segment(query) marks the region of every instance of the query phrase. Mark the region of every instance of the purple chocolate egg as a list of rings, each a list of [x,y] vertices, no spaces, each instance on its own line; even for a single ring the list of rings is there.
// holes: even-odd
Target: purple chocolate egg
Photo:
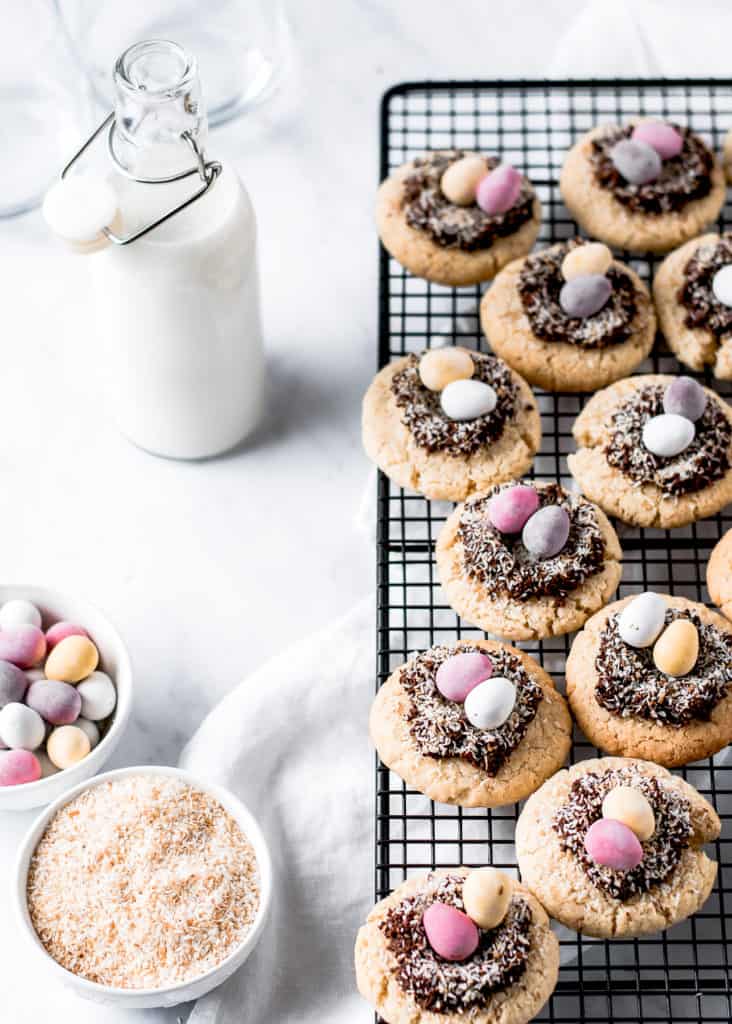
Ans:
[[[28,678],[20,668],[8,661],[0,661],[0,708],[11,702],[22,702],[28,686]]]
[[[561,308],[566,315],[573,318],[587,318],[599,312],[607,303],[612,292],[612,284],[606,276],[598,274],[582,274],[572,278],[562,286],[559,296],[559,303]]]
[[[522,532],[522,542],[529,553],[539,559],[545,559],[556,556],[564,547],[568,539],[570,528],[570,522],[568,512],[560,505],[548,505],[540,509],[527,521]]]
[[[662,161],[657,151],[645,142],[631,139],[623,139],[614,145],[610,153],[610,158],[615,168],[625,181],[633,185],[643,185],[655,180],[661,175]]]
[[[697,421],[703,414],[706,408],[708,399],[703,387],[693,378],[686,376],[679,376],[668,385],[664,394],[663,401],[664,412],[681,416],[693,422]]]
[[[79,716],[81,708],[81,696],[74,686],[57,680],[42,680],[31,683],[26,695],[26,704],[38,713],[45,721],[54,725],[66,725],[73,724]]]

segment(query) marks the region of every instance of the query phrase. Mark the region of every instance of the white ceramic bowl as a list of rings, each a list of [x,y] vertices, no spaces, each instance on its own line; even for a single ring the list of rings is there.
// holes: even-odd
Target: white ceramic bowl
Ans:
[[[0,811],[29,809],[42,806],[55,800],[65,792],[97,773],[107,761],[118,744],[129,718],[132,704],[132,671],[128,652],[118,632],[100,611],[86,602],[52,589],[35,584],[0,585],[0,604],[14,598],[25,598],[37,606],[42,614],[44,629],[53,621],[66,620],[80,625],[88,630],[100,653],[100,669],[109,674],[115,683],[117,691],[117,703],[112,720],[104,737],[86,758],[69,768],[35,782],[9,787],[0,787]]]
[[[43,811],[23,841],[18,854],[12,884],[11,898],[23,940],[30,945],[33,959],[38,969],[39,984],[42,984],[43,972],[50,973],[82,997],[98,1003],[128,1009],[172,1006],[198,998],[220,985],[244,963],[259,941],[269,913],[272,889],[272,869],[268,847],[258,824],[245,805],[229,791],[177,768],[157,766],[140,766],[107,772],[77,786]],[[84,979],[66,970],[48,954],[38,938],[30,920],[26,895],[27,878],[31,857],[46,827],[57,811],[81,793],[105,781],[139,774],[175,777],[215,797],[241,827],[254,849],[259,870],[260,904],[254,922],[242,943],[219,965],[190,981],[159,989],[127,989],[107,987]]]

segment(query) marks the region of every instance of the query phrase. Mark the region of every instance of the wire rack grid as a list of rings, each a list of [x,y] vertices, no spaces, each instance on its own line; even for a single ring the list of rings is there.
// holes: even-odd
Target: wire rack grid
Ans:
[[[732,120],[732,80],[564,81],[405,83],[384,95],[381,114],[381,178],[407,160],[431,149],[459,147],[500,156],[528,173],[545,209],[539,245],[579,233],[561,200],[557,181],[566,149],[597,122],[621,122],[638,113],[688,124],[719,150]],[[556,993],[537,1019],[566,1024],[589,1021],[612,1024],[702,1023],[732,1020],[730,925],[726,920],[732,905],[732,760],[727,750],[712,760],[686,767],[681,773],[714,804],[723,822],[722,835],[710,851],[720,865],[713,894],[701,912],[667,932],[639,940],[596,941],[559,928],[562,964]],[[451,506],[406,493],[379,473],[377,533],[377,686],[413,651],[481,633],[465,626],[445,602],[434,568],[434,543]],[[513,832],[519,806],[490,811],[455,808],[430,802],[376,762],[376,896],[381,899],[406,877],[436,867],[494,864],[515,871]],[[414,278],[380,249],[379,364],[436,344],[455,343],[478,349],[487,347],[476,316],[482,288],[449,289]],[[712,547],[732,522],[732,513],[728,512],[673,532],[616,526],[624,549],[623,576],[618,597],[650,588],[708,602],[704,573]],[[570,429],[587,396],[538,392],[544,440],[532,470],[535,478],[570,483],[565,455],[574,448]],[[520,645],[539,660],[561,689],[571,636]],[[660,343],[639,372],[679,372],[681,367]],[[620,254],[647,282],[652,278],[655,260]],[[581,735],[575,733],[571,762],[599,754]],[[732,222],[728,208],[719,223]],[[717,387],[725,397],[732,389]]]

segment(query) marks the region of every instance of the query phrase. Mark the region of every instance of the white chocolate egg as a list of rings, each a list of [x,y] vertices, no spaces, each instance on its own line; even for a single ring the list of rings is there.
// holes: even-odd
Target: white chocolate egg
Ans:
[[[681,415],[664,413],[651,418],[645,423],[642,433],[642,440],[644,445],[651,453],[660,457],[674,457],[684,451],[695,438],[695,424]]]
[[[448,384],[441,393],[441,401],[442,409],[449,418],[455,421],[470,421],[490,413],[495,409],[497,402],[497,396],[495,390],[489,385],[481,381],[473,379],[454,380]]]
[[[27,600],[21,599],[13,599],[4,603],[0,609],[0,628],[25,624],[29,624],[41,628],[41,614],[37,607]]]
[[[113,682],[104,672],[96,671],[78,685],[77,689],[81,699],[81,716],[95,723],[109,716],[115,708],[116,702],[116,690]]]
[[[475,365],[469,353],[463,349],[454,346],[426,351],[419,361],[419,376],[425,387],[432,391],[438,392],[443,390],[447,385],[457,380],[468,379],[473,376]]]
[[[5,705],[0,711],[0,738],[7,748],[14,749],[23,749],[29,751],[33,751],[40,747],[45,738],[46,732],[44,721],[36,711],[24,704],[12,702]]]
[[[720,268],[715,274],[712,280],[712,290],[715,298],[722,304],[728,307],[732,306],[732,265],[727,265]]]
[[[470,871],[463,884],[463,901],[466,913],[481,929],[488,930],[496,927],[505,917],[512,893],[511,881],[505,873],[491,866]]]
[[[483,730],[496,729],[506,722],[514,709],[516,698],[516,690],[514,684],[504,676],[495,676],[479,684],[467,694],[464,704],[465,713],[469,722],[476,728]]]
[[[651,646],[657,639],[664,627],[667,604],[663,596],[651,591],[647,591],[639,595],[625,606],[618,617],[618,629],[621,639],[626,643],[635,648],[643,648]]]
[[[451,164],[443,173],[440,183],[440,187],[445,197],[449,202],[461,206],[467,206],[475,203],[477,185],[489,172],[484,158],[475,154],[465,156]]]

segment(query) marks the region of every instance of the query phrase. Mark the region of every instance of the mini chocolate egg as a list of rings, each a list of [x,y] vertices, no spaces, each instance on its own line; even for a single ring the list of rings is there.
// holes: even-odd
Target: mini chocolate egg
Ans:
[[[562,276],[568,281],[580,276],[597,275],[604,276],[609,269],[613,261],[612,252],[605,244],[598,242],[592,242],[587,244],[580,245],[570,250],[564,258],[561,267]]]
[[[0,630],[0,660],[8,661],[22,669],[31,669],[44,657],[46,649],[46,643],[44,635],[38,627],[27,623],[23,623]]]
[[[642,142],[654,149],[662,159],[668,159],[677,156],[683,150],[683,137],[672,125],[662,122],[644,121],[633,127],[631,138],[636,141]]]
[[[424,912],[422,922],[428,941],[434,952],[444,959],[450,961],[461,961],[467,959],[477,948],[479,940],[478,930],[474,922],[464,913],[453,906],[435,901]]]
[[[541,508],[528,519],[522,531],[522,542],[527,551],[534,557],[543,560],[557,555],[564,547],[569,537],[570,525],[569,515],[564,507],[557,505],[548,505]]]
[[[79,717],[73,725],[82,730],[87,736],[90,742],[91,749],[94,749],[100,741],[101,736],[100,731],[96,723],[82,717]]]
[[[476,192],[476,201],[481,210],[489,216],[495,216],[505,212],[515,205],[521,193],[522,181],[521,175],[511,164],[500,164],[478,182]]]
[[[114,684],[108,675],[100,671],[95,671],[77,687],[81,700],[81,716],[91,721],[99,721],[109,716],[115,708],[116,702],[116,690]]]
[[[466,877],[463,886],[463,901],[466,913],[481,929],[488,930],[494,928],[504,919],[511,899],[512,887],[508,876],[494,867],[489,866],[471,871]]]
[[[20,785],[36,781],[41,777],[41,766],[36,756],[29,751],[18,749],[14,750],[0,751],[0,787]]]
[[[49,655],[45,664],[45,673],[48,678],[70,683],[76,683],[88,677],[96,669],[99,659],[97,648],[89,638],[77,635],[71,635],[58,642]]]
[[[420,378],[424,386],[430,390],[436,392],[441,391],[449,384],[457,380],[468,379],[473,376],[475,365],[469,353],[454,346],[426,351],[420,359],[418,368]]]
[[[591,273],[576,276],[565,282],[560,291],[559,298],[559,304],[565,314],[572,318],[587,318],[599,312],[607,303],[612,293],[612,284],[605,275]]]
[[[653,834],[655,830],[655,817],[651,804],[641,791],[631,786],[618,786],[607,793],[602,804],[602,814],[604,818],[612,819],[620,822],[632,830],[641,842],[648,840]]]
[[[679,376],[666,388],[663,399],[664,413],[680,416],[693,422],[698,420],[703,414],[706,408],[708,400],[707,395],[703,387],[691,377],[685,376]]]
[[[660,175],[662,168],[661,158],[655,149],[643,141],[630,139],[623,139],[615,144],[610,152],[610,158],[616,170],[629,184],[640,185],[656,180]]]
[[[470,691],[483,682],[491,677],[493,670],[493,666],[489,657],[481,652],[473,651],[461,651],[447,658],[439,667],[436,674],[435,681],[438,690],[447,699],[458,702],[464,702]]]
[[[608,818],[600,818],[591,825],[586,834],[584,843],[587,853],[595,864],[623,871],[632,870],[642,862],[643,850],[636,834],[626,825],[619,821]]]
[[[30,624],[40,629],[42,620],[40,612],[36,606],[24,599],[13,599],[4,603],[0,609],[0,628],[4,629],[13,626],[24,624]]]
[[[25,700],[26,704],[38,713],[47,722],[53,725],[65,725],[74,723],[80,714],[82,699],[77,689],[68,683],[47,679],[32,683],[28,689]]]
[[[44,742],[46,734],[45,722],[37,712],[24,704],[13,702],[5,705],[0,711],[0,737],[7,747],[13,749],[35,750]]]
[[[15,703],[22,702],[29,684],[26,674],[16,666],[9,662],[0,661],[0,709],[9,703]]]
[[[521,532],[526,522],[537,510],[539,506],[539,495],[535,488],[527,485],[517,485],[501,491],[491,499],[488,508],[488,517],[491,524],[502,533],[511,534],[517,534]]]
[[[465,716],[476,729],[487,730],[496,729],[506,722],[514,709],[516,698],[516,687],[510,680],[502,676],[494,676],[476,686],[467,694],[464,703]]]
[[[631,646],[637,648],[645,648],[651,646],[657,639],[664,627],[667,604],[664,598],[655,592],[648,591],[640,594],[625,606],[618,617],[618,631],[622,640]]]
[[[478,184],[489,172],[484,158],[475,154],[469,154],[452,163],[444,172],[441,178],[440,187],[445,197],[449,202],[461,206],[467,206],[473,204],[476,199],[476,192]]]
[[[694,668],[698,657],[699,647],[699,635],[695,626],[689,619],[674,619],[659,637],[653,649],[653,659],[656,666],[662,673],[675,677],[685,676]]]
[[[695,436],[695,427],[692,421],[680,415],[664,413],[650,418],[643,426],[642,435],[642,441],[647,450],[657,456],[667,458],[676,456],[685,450],[692,442]]]
[[[46,632],[47,648],[49,652],[62,640],[69,636],[78,636],[89,637],[88,633],[82,626],[65,621],[59,621],[50,627]]]
[[[53,730],[47,741],[47,754],[52,763],[58,768],[63,770],[79,762],[89,754],[91,748],[89,740],[85,732],[73,725],[64,725]]]
[[[441,393],[441,405],[444,412],[449,418],[455,421],[466,421],[473,420],[490,413],[495,409],[497,402],[497,396],[495,390],[489,385],[481,381],[473,379],[461,379],[449,383]]]
[[[728,307],[732,307],[732,264],[721,267],[715,274],[712,280],[712,290],[715,298],[722,304]]]

